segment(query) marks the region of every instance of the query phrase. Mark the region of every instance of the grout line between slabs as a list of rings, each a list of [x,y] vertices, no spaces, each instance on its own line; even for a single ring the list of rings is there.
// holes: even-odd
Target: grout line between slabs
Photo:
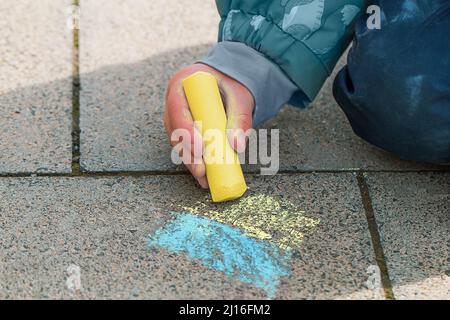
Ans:
[[[9,172],[0,173],[0,178],[23,177],[29,177],[33,176],[42,177],[79,177],[124,176],[146,177],[147,176],[165,176],[186,175],[190,175],[189,171],[181,170],[169,170],[165,171],[157,170],[127,171],[128,170],[108,171],[82,171],[79,166],[79,153],[76,153],[77,159],[74,159],[72,164],[74,167],[72,173],[56,173],[34,172],[25,172],[7,173]],[[280,170],[277,174],[287,175],[306,174],[350,174],[383,173],[406,174],[414,173],[433,174],[445,174],[450,171],[429,171],[425,170],[409,171],[381,170],[347,170]],[[249,175],[258,175],[258,171],[244,171],[244,174]],[[80,148],[78,144],[74,144],[74,149]]]
[[[369,230],[374,251],[376,261],[378,266],[380,270],[381,280],[386,300],[395,300],[394,291],[393,293],[392,284],[390,278],[382,245],[378,227],[375,217],[371,198],[366,178],[366,174],[360,171],[357,175],[357,179],[363,205],[367,220]]]
[[[72,176],[78,176],[81,174],[80,163],[80,132],[80,81],[79,58],[79,22],[74,23],[73,34],[72,57],[72,162],[71,164]],[[78,7],[78,9],[80,4],[78,0],[73,0],[73,6]],[[74,19],[78,19],[80,17],[73,17]]]

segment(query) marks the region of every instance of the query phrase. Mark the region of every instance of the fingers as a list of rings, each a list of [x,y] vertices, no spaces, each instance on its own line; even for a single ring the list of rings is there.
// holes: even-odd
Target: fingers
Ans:
[[[171,80],[166,97],[166,111],[164,117],[164,123],[171,145],[180,147],[179,154],[183,162],[202,188],[208,188],[205,165],[202,158],[203,150],[203,144],[201,134],[195,127],[182,87],[181,78]]]
[[[228,120],[227,123],[227,134],[230,145],[238,152],[240,153],[245,151],[247,138],[248,130],[252,128],[252,120],[254,105],[254,100],[249,90],[241,84],[237,82],[231,83],[221,83],[221,88],[223,92],[225,106]]]
[[[197,163],[193,163],[193,158],[191,153],[181,145],[175,145],[174,147],[176,152],[179,152],[179,155],[186,167],[202,188],[208,189],[209,187],[208,182],[206,176],[206,168],[203,162]]]

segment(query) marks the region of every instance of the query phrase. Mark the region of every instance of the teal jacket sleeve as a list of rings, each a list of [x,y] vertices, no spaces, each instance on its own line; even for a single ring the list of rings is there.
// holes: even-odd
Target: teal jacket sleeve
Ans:
[[[298,89],[292,96],[289,102],[294,105],[301,107],[308,105],[317,95],[325,81],[331,73],[338,60],[349,44],[353,35],[354,23],[359,15],[363,13],[367,4],[365,0],[216,0],[217,5],[221,18],[219,30],[219,42],[238,42],[244,44],[261,54],[267,59],[278,67]]]
[[[210,66],[218,70],[241,83],[252,93],[255,103],[255,107],[253,113],[253,126],[255,127],[275,116],[284,105],[290,100],[294,93],[298,90],[296,86],[282,71],[279,67],[266,58],[260,53],[242,43],[223,41],[214,45],[206,56],[202,58],[199,62]]]

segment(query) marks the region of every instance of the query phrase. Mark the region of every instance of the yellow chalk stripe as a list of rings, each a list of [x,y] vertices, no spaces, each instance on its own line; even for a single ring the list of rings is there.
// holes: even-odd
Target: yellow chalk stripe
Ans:
[[[194,207],[183,207],[183,210],[196,215],[200,215],[212,219],[221,223],[229,224],[241,229],[246,235],[259,239],[272,241],[284,250],[301,247],[300,246],[304,239],[304,234],[311,231],[320,223],[320,219],[310,218],[305,216],[305,211],[297,209],[294,204],[285,199],[277,198],[261,194],[247,196],[231,204],[218,206],[208,201],[196,203]]]

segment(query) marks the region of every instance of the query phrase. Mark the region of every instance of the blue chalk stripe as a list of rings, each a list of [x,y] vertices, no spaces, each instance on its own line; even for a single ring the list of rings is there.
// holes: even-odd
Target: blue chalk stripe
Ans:
[[[220,271],[227,275],[265,290],[269,298],[275,297],[277,287],[282,276],[288,276],[291,272],[290,268],[291,252],[279,249],[275,244],[248,237],[239,230],[230,226],[205,218],[186,213],[177,213],[173,212],[174,220],[156,232],[148,241],[148,246],[163,248],[174,253],[185,253],[190,260],[198,260],[206,267]]]

